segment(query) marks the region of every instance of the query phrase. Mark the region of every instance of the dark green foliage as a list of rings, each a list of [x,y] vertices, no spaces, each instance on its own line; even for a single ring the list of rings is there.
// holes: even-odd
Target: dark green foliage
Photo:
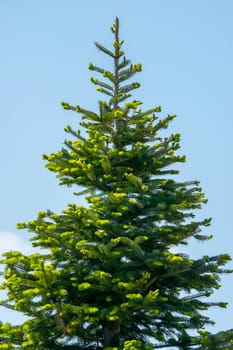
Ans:
[[[178,182],[173,177],[179,172],[173,168],[176,163],[184,162],[185,158],[178,153],[180,137],[177,133],[163,138],[160,134],[176,116],[171,115],[159,120],[160,106],[146,111],[141,110],[141,101],[130,99],[132,91],[141,85],[130,80],[142,68],[140,64],[133,64],[125,57],[119,37],[119,23],[117,18],[112,28],[115,38],[112,51],[97,43],[96,47],[113,60],[114,71],[110,72],[91,63],[89,69],[101,75],[101,79],[91,78],[92,82],[98,86],[97,90],[109,96],[109,101],[99,101],[98,113],[62,101],[63,109],[74,111],[82,115],[81,126],[87,130],[85,136],[68,125],[64,130],[73,137],[65,142],[65,148],[44,158],[48,169],[56,173],[62,185],[83,187],[81,193],[86,193],[87,207],[72,203],[59,215],[51,211],[40,212],[36,220],[18,225],[19,228],[26,228],[34,234],[31,239],[33,246],[42,249],[46,252],[26,256],[18,252],[4,253],[5,280],[1,287],[7,290],[8,298],[3,305],[23,313],[29,319],[20,326],[1,325],[0,349],[53,350],[101,349],[148,350],[161,348],[186,349],[232,349],[232,331],[212,335],[205,331],[205,327],[214,323],[203,312],[213,306],[226,307],[225,303],[208,301],[214,290],[220,287],[220,274],[231,271],[222,268],[231,258],[225,254],[212,257],[204,256],[196,260],[183,253],[181,248],[191,238],[201,241],[212,238],[201,232],[203,227],[210,225],[210,219],[196,221],[193,211],[201,208],[206,199],[197,181]]]

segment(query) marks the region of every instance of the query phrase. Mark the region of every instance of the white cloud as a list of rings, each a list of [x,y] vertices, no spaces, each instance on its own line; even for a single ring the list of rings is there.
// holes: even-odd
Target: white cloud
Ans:
[[[19,251],[26,254],[30,253],[30,251],[32,251],[30,244],[21,238],[20,235],[12,232],[0,232],[0,255],[5,252],[10,251]]]

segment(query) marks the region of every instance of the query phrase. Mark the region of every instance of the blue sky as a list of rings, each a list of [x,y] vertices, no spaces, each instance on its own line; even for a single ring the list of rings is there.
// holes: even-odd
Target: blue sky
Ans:
[[[11,249],[19,249],[30,253],[29,234],[15,230],[16,223],[34,219],[40,210],[51,209],[58,212],[77,199],[72,197],[72,191],[58,186],[56,177],[44,168],[41,154],[56,151],[62,147],[66,135],[63,130],[66,124],[77,125],[79,118],[76,114],[64,111],[59,105],[62,100],[95,110],[100,97],[89,80],[91,73],[87,68],[89,61],[102,65],[110,64],[94,47],[93,42],[98,41],[109,47],[113,41],[109,28],[117,14],[121,22],[121,36],[125,41],[126,56],[143,64],[143,72],[137,77],[142,86],[135,96],[143,101],[146,109],[160,104],[163,109],[162,115],[177,113],[177,118],[170,127],[170,131],[182,133],[181,153],[187,155],[187,163],[180,167],[182,178],[186,180],[199,179],[209,201],[197,217],[213,217],[213,223],[208,232],[215,235],[211,242],[200,244],[190,243],[188,251],[193,258],[204,254],[213,255],[225,252],[233,255],[232,221],[233,211],[233,162],[232,158],[233,144],[233,119],[232,112],[233,90],[233,2],[229,0],[149,0],[141,1],[125,0],[117,1],[103,0],[95,1],[63,0],[0,0],[0,98],[1,114],[0,143],[1,162],[0,183],[1,188],[0,205],[0,252]],[[217,323],[213,331],[232,328],[233,295],[232,290],[232,276],[227,276],[222,279],[223,288],[214,295],[214,300],[224,300],[230,302],[227,310],[214,309],[209,313]],[[0,320],[19,323],[20,316],[0,308]]]

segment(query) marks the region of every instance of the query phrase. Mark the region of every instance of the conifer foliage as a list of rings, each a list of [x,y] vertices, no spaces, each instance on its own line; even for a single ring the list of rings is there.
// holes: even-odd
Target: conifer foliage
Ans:
[[[178,154],[180,134],[172,134],[168,137],[160,136],[175,116],[158,117],[162,108],[156,107],[145,111],[141,108],[142,102],[132,98],[131,93],[141,85],[131,79],[142,70],[141,64],[133,64],[125,56],[119,36],[119,21],[117,17],[111,29],[114,36],[113,49],[108,49],[96,42],[96,47],[113,61],[113,72],[90,63],[89,69],[100,76],[91,78],[98,91],[107,96],[107,100],[98,101],[98,113],[62,101],[63,108],[81,114],[80,131],[68,126],[64,130],[71,136],[60,151],[44,156],[47,168],[56,174],[61,184],[81,189],[79,194],[86,195],[87,206],[79,205],[79,196],[59,215],[49,210],[39,213],[37,219],[30,222],[18,224],[18,228],[25,229],[32,233],[31,241],[40,253],[25,255],[19,252],[6,252],[2,261],[5,265],[3,288],[7,291],[7,300],[2,301],[1,305],[23,313],[27,319],[22,325],[0,324],[0,349],[50,350],[99,349],[149,350],[163,348],[170,349],[233,349],[231,331],[213,335],[204,330],[207,326],[213,323],[203,312],[213,306],[226,307],[225,303],[208,301],[214,290],[220,287],[219,280],[221,274],[231,272],[222,267],[231,259],[228,255],[204,256],[196,260],[182,252],[182,245],[186,245],[191,238],[201,241],[212,238],[202,233],[202,228],[210,225],[210,219],[197,221],[193,212],[207,201],[197,181],[176,181],[174,164],[186,161],[184,157]]]

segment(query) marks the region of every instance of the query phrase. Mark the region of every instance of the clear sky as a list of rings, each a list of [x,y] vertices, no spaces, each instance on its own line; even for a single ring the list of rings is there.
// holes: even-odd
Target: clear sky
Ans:
[[[233,254],[232,218],[233,214],[233,118],[232,114],[233,90],[233,0],[143,0],[117,0],[80,1],[76,0],[0,0],[0,100],[1,112],[0,143],[1,166],[0,177],[0,252],[11,249],[19,249],[30,253],[29,234],[15,230],[16,223],[34,219],[38,211],[49,209],[58,212],[77,199],[72,196],[72,191],[58,186],[57,178],[45,169],[41,156],[42,152],[48,154],[61,148],[66,135],[63,129],[68,124],[77,125],[79,118],[77,114],[65,111],[59,106],[62,100],[95,110],[100,97],[89,80],[90,73],[87,68],[89,62],[105,65],[106,61],[92,44],[96,40],[107,46],[112,45],[112,36],[109,29],[117,14],[121,23],[121,36],[125,41],[126,56],[134,62],[143,64],[143,72],[137,77],[142,86],[135,97],[143,100],[145,108],[162,105],[163,115],[176,113],[177,117],[169,131],[182,133],[181,153],[187,155],[187,164],[180,166],[182,178],[186,180],[199,179],[209,202],[197,215],[201,217],[213,217],[213,223],[208,232],[214,234],[214,240],[201,244],[190,243],[188,251],[192,257],[225,253]],[[209,313],[216,321],[215,331],[232,328],[233,298],[233,275],[222,278],[222,288],[214,295],[213,300],[224,300],[230,302],[227,310],[214,309]],[[0,307],[0,317],[1,321],[20,322],[21,317]]]

